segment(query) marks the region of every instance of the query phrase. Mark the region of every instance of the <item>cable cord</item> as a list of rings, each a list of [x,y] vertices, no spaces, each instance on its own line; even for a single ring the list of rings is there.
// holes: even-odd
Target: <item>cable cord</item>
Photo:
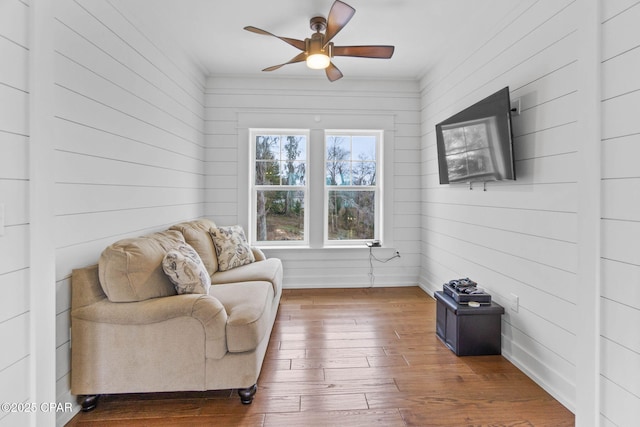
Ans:
[[[396,258],[401,258],[397,251],[393,256],[386,259],[380,259],[376,257],[373,253],[372,247],[370,245],[369,250],[369,262],[370,266],[369,275],[370,284],[369,288],[373,288],[375,283],[375,279],[374,268],[373,262],[374,260],[381,263],[386,263]]]

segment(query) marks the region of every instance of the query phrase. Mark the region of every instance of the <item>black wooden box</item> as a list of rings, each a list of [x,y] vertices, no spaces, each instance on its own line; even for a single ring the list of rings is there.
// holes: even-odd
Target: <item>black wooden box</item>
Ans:
[[[441,290],[434,294],[437,303],[436,312],[436,334],[444,343],[448,347],[458,356],[479,355],[496,355],[501,354],[501,316],[504,312],[504,308],[493,301],[490,305],[483,305],[479,307],[473,307],[458,304]]]

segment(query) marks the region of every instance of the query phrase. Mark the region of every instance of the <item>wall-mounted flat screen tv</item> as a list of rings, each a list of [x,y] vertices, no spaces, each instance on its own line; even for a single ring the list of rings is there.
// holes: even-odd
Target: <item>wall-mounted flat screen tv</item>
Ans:
[[[515,167],[513,151],[513,141],[511,121],[511,108],[509,88],[506,87],[491,95],[436,125],[437,146],[440,184],[445,184],[457,182],[482,182],[504,180],[515,180]]]

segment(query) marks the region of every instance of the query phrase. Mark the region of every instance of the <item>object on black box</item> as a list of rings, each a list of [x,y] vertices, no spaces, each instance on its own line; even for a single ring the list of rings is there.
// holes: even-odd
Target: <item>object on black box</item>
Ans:
[[[487,305],[491,304],[491,295],[485,292],[481,289],[477,287],[477,283],[467,278],[462,278],[464,279],[452,280],[447,283],[443,284],[443,289],[444,293],[454,299],[455,302],[459,304],[467,304],[471,301],[476,302],[482,305]]]
[[[476,288],[477,287],[477,283],[476,282],[471,280],[467,277],[468,278],[465,278],[454,280],[449,281],[448,283],[451,287],[457,291],[460,291],[472,288]]]

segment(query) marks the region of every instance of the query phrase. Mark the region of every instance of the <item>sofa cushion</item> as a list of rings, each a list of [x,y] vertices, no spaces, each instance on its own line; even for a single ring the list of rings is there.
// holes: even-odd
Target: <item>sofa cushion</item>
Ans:
[[[163,269],[173,284],[178,294],[191,294],[195,293],[202,294],[207,294],[211,284],[210,277],[199,256],[192,246],[185,243],[168,251],[163,260]]]
[[[146,300],[151,298],[162,297],[176,294],[174,286],[164,272],[162,266],[162,262],[166,253],[171,249],[185,243],[182,234],[178,231],[164,231],[140,237],[124,239],[114,243],[106,248],[101,254],[98,265],[99,279],[104,292],[110,301],[117,302],[130,302]]]
[[[218,267],[219,271],[225,271],[255,262],[255,258],[252,250],[247,241],[244,231],[241,226],[235,225],[236,226],[218,227],[211,230],[211,234],[218,258]]]
[[[254,281],[214,286],[210,288],[209,294],[219,300],[225,308],[228,316],[226,330],[228,351],[232,353],[250,351],[255,349],[270,329],[271,309],[274,297],[274,292],[271,283],[262,281]]]
[[[211,276],[211,281],[212,285],[217,285],[231,283],[235,283],[247,281],[267,281],[273,284],[275,292],[275,286],[282,282],[283,270],[281,261],[277,258],[270,258],[263,261],[259,261],[234,269],[222,272],[220,271]]]
[[[170,227],[170,230],[176,230],[182,233],[186,242],[193,247],[200,257],[209,275],[215,273],[218,269],[218,263],[215,248],[210,234],[210,230],[216,227],[215,223],[208,219],[200,219],[192,221],[180,223]]]

